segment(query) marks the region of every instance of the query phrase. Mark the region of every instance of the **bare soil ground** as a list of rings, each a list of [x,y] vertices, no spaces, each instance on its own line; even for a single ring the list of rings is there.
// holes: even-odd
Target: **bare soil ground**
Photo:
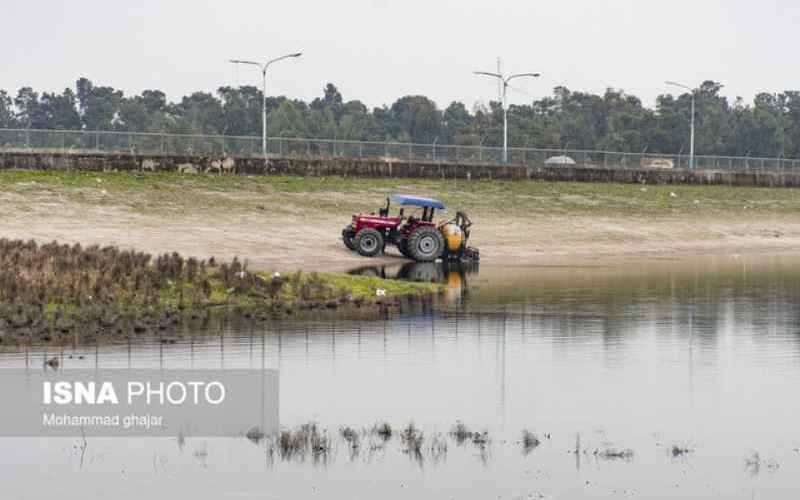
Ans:
[[[190,256],[247,259],[251,267],[260,269],[340,271],[370,263],[397,261],[401,259],[394,249],[380,259],[366,260],[344,249],[339,233],[354,211],[375,211],[392,191],[440,196],[454,209],[467,210],[475,224],[471,243],[480,249],[483,263],[507,265],[548,265],[622,262],[634,258],[715,254],[785,253],[800,251],[800,192],[786,189],[706,187],[665,187],[599,184],[419,181],[326,178],[238,178],[201,176],[0,172],[0,237],[129,247],[154,253],[177,252]]]

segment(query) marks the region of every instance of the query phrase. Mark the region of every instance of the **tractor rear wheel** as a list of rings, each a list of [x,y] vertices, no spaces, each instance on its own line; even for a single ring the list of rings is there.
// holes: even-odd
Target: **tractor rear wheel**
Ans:
[[[349,250],[354,251],[356,250],[355,237],[355,232],[352,225],[349,225],[343,229],[342,234],[342,239],[344,244]]]
[[[379,255],[382,251],[384,247],[384,239],[382,234],[375,229],[367,228],[362,230],[356,235],[355,242],[356,250],[361,255],[367,257],[373,257]]]
[[[428,227],[422,227],[413,232],[408,238],[406,246],[406,250],[413,259],[422,262],[428,262],[433,261],[440,257],[443,253],[445,248],[445,242],[443,236],[436,228]]]

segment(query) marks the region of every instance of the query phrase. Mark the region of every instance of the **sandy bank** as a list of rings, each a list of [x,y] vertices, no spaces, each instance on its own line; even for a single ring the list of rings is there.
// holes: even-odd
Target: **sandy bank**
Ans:
[[[5,179],[0,192],[0,237],[116,245],[155,253],[176,251],[186,255],[229,259],[237,256],[248,259],[251,266],[264,269],[340,271],[372,262],[346,251],[340,241],[340,231],[355,209],[374,210],[386,194],[396,190],[433,194],[440,193],[457,208],[467,209],[475,224],[472,243],[480,249],[485,263],[511,265],[562,264],[622,262],[632,258],[711,254],[780,253],[800,251],[800,198],[789,190],[718,188],[684,188],[592,185],[579,192],[570,184],[526,183],[533,187],[487,185],[484,192],[428,182],[402,186],[376,185],[357,180],[342,191],[332,191],[336,186],[283,189],[271,181],[220,180],[185,181],[166,177],[153,184],[148,178],[141,187],[106,177],[84,176],[76,183],[45,177]],[[383,261],[401,259],[393,248]],[[659,198],[649,206],[650,197]]]

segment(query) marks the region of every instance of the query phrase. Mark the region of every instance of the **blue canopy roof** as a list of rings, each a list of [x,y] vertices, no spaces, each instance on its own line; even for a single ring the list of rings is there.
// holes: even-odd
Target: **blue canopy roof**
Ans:
[[[445,209],[444,204],[440,201],[421,197],[402,195],[392,195],[392,201],[397,204],[432,208],[437,209]]]

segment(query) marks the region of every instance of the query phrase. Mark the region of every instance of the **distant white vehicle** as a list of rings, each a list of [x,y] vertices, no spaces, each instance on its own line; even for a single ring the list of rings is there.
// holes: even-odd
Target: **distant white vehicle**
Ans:
[[[642,158],[640,163],[642,168],[674,169],[674,160],[667,158]]]
[[[577,163],[571,157],[564,155],[554,156],[549,158],[545,161],[545,165],[549,166],[558,165],[574,165]]]

